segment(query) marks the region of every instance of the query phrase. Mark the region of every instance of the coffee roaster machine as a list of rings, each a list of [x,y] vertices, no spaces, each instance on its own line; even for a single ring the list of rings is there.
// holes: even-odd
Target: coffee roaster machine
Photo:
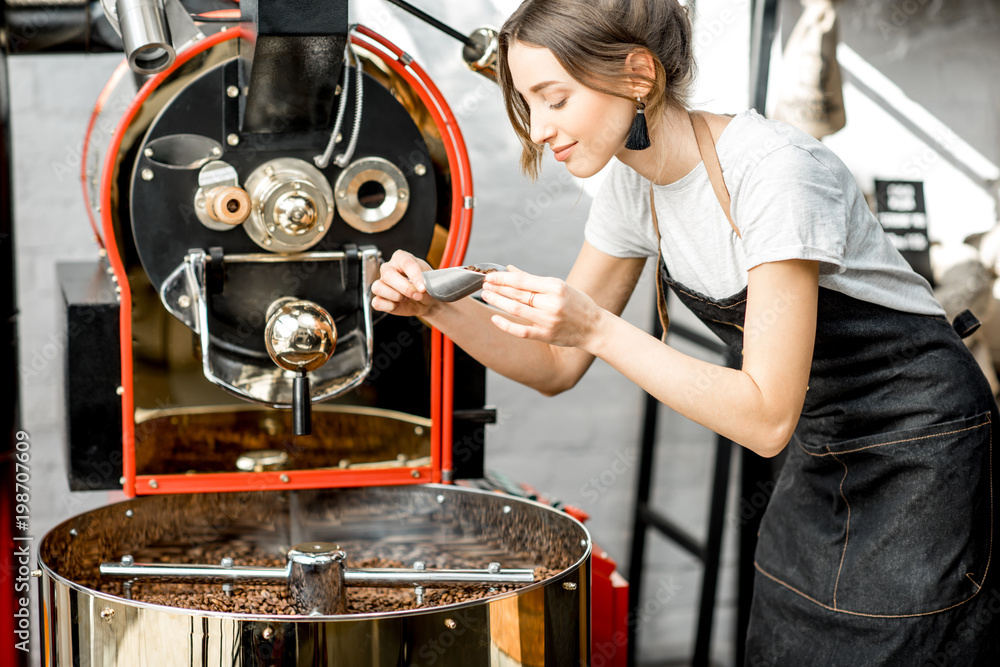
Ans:
[[[378,33],[350,22],[347,0],[246,1],[215,12],[176,0],[101,0],[101,5],[127,56],[99,97],[84,146],[83,185],[101,261],[60,266],[67,330],[67,466],[72,490],[123,488],[130,500],[71,518],[46,535],[37,549],[44,665],[585,665],[602,648],[600,664],[623,664],[627,587],[571,511],[539,501],[518,484],[497,485],[483,469],[484,430],[494,414],[485,404],[485,370],[419,318],[380,317],[370,308],[371,288],[382,260],[402,248],[441,268],[462,264],[475,205],[469,161],[459,126],[439,90],[416,61]],[[186,589],[280,584],[290,605],[277,610],[188,608],[149,601],[142,589],[171,583]],[[390,611],[355,613],[347,595],[353,587],[409,590],[413,599]],[[494,73],[495,31],[483,27],[464,39],[462,58],[486,77]],[[385,549],[403,565],[359,568],[351,556]],[[283,560],[272,567],[239,562],[236,546]],[[480,593],[431,599],[438,589]],[[190,554],[224,554],[220,561],[202,562]]]

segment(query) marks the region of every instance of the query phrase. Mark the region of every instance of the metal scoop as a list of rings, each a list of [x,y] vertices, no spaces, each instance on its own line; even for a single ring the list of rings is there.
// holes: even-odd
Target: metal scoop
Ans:
[[[457,267],[426,271],[422,274],[427,293],[438,301],[449,302],[458,300],[475,292],[481,288],[485,277],[485,272],[500,271],[507,271],[506,267],[501,265],[489,263],[479,263],[462,267]]]

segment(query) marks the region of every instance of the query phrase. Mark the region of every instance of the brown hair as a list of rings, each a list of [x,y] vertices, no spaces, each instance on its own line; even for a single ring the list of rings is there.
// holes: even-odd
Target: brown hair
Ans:
[[[508,115],[522,145],[521,169],[533,179],[538,175],[543,148],[530,139],[530,113],[526,101],[514,87],[507,60],[509,46],[515,41],[549,49],[567,72],[580,83],[599,92],[630,99],[632,86],[643,82],[652,86],[645,102],[647,119],[653,124],[664,105],[684,108],[694,71],[691,24],[686,9],[674,0],[525,0],[503,25],[499,35],[499,79]],[[652,56],[655,72],[653,78],[625,70],[626,58],[634,52],[644,52]]]

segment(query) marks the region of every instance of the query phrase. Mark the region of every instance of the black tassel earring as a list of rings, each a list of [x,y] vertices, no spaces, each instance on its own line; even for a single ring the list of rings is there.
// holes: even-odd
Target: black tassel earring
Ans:
[[[625,144],[625,148],[632,150],[644,150],[650,147],[651,143],[649,138],[644,111],[646,105],[641,102],[641,98],[637,98],[637,112],[630,129],[628,137]]]

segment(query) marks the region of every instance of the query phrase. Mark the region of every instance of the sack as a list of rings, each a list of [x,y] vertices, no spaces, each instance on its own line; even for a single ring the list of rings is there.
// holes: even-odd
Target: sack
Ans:
[[[836,47],[839,39],[837,15],[832,0],[802,0],[804,12],[792,32],[784,52],[778,100],[772,117],[799,128],[818,139],[842,129],[846,123],[841,76],[836,57]]]

